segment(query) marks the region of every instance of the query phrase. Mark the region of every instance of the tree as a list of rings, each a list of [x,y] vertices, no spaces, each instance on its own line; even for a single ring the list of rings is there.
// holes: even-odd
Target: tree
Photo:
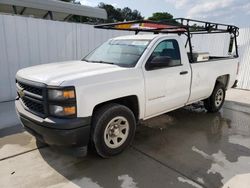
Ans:
[[[117,8],[119,9],[114,8],[112,5],[103,3],[101,3],[97,6],[100,8],[102,8],[106,10],[108,17],[106,21],[106,22],[110,22],[123,21],[122,12],[121,14],[121,9]]]
[[[107,18],[106,22],[111,22],[124,21],[124,20],[128,21],[135,20],[139,20],[143,19],[140,12],[137,10],[132,10],[128,7],[122,8],[124,9],[118,8],[116,8],[109,4],[101,3],[97,6],[100,8],[102,8],[106,10],[108,15],[108,20]]]
[[[134,11],[133,9],[132,15],[132,19],[130,20],[142,20],[145,18],[143,17],[142,17],[140,12],[139,11],[135,9]]]
[[[155,14],[154,12],[152,16],[148,18],[148,20],[157,21],[162,21],[170,19],[174,18],[172,17],[174,16],[167,12],[156,12]]]
[[[133,11],[128,7],[126,7],[122,9],[121,12],[123,19],[127,21],[138,20],[140,20],[144,18],[142,17],[140,12],[137,10],[133,10]]]
[[[152,16],[148,18],[148,20],[155,21],[164,22],[164,21],[170,24],[179,25],[180,25],[180,23],[174,20],[173,19],[173,15],[167,12],[156,12],[155,14],[154,12]]]

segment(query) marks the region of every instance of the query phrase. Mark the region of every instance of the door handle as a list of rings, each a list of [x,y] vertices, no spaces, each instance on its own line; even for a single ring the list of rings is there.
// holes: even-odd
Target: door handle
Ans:
[[[187,74],[189,72],[187,71],[181,71],[180,74],[181,75]]]

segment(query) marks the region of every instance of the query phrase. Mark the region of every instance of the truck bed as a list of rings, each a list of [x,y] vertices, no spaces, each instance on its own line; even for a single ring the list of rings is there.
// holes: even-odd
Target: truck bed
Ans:
[[[237,68],[239,60],[238,58],[230,57],[215,57],[217,58],[212,58],[207,61],[192,63],[190,64],[192,71],[192,79],[189,103],[194,101],[198,99],[204,99],[210,96],[213,90],[217,78],[224,75],[228,77],[227,84],[227,88],[231,88],[236,80]]]

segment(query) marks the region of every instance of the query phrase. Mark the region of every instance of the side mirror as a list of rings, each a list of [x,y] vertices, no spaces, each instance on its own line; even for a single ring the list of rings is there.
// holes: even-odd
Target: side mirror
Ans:
[[[160,69],[161,68],[168,67],[170,62],[171,62],[171,58],[168,56],[155,56],[157,57],[150,58],[146,64],[146,70]]]

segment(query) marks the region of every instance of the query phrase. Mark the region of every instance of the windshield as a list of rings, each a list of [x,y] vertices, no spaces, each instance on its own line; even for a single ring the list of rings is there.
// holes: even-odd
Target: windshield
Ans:
[[[146,48],[149,43],[149,40],[109,40],[96,49],[84,58],[83,60],[92,63],[90,62],[97,63],[104,63],[113,64],[126,67],[134,67]]]

